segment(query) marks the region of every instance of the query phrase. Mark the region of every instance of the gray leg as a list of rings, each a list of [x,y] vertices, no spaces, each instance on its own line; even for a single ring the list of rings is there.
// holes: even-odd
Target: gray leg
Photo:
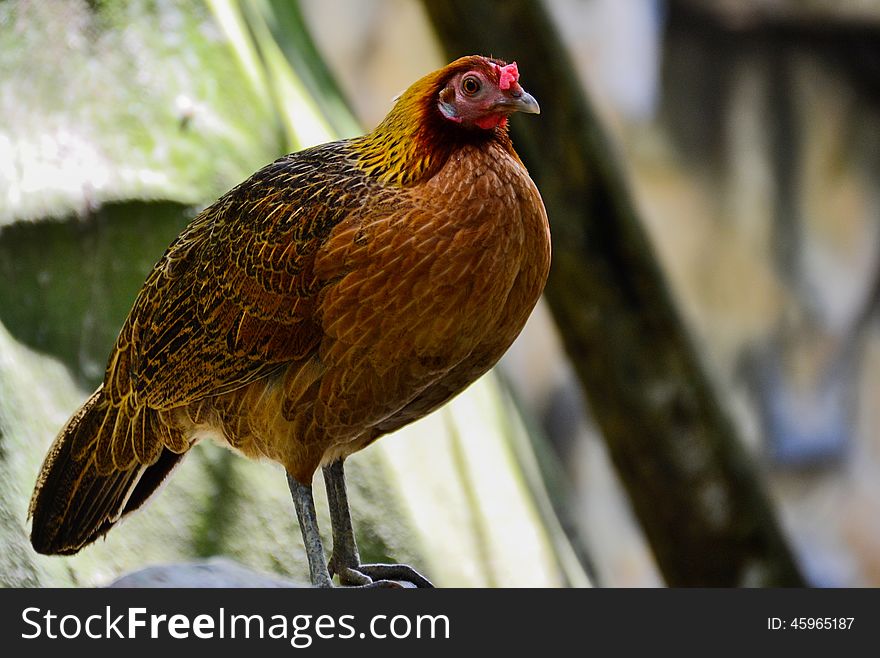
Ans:
[[[323,468],[324,479],[327,491],[333,538],[333,550],[329,565],[331,573],[341,574],[346,569],[356,569],[360,564],[360,559],[353,530],[344,475],[343,461],[339,460]]]
[[[323,550],[323,546],[319,533],[311,486],[300,483],[288,474],[287,478],[303,539],[309,564],[311,584],[315,587],[333,587]]]
[[[339,460],[323,468],[332,525],[333,549],[329,565],[331,574],[337,574],[342,585],[367,586],[398,580],[410,582],[417,587],[433,587],[430,581],[408,565],[396,564],[377,564],[361,565],[352,525],[344,476],[343,461]]]

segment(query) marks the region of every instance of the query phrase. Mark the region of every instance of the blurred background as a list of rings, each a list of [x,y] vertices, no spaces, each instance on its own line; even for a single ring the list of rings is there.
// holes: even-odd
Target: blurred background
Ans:
[[[41,459],[64,421],[101,379],[108,352],[142,281],[165,247],[199,209],[277,155],[374,127],[399,91],[449,60],[432,0],[177,1],[171,0],[6,0],[0,3],[0,547],[0,585],[103,585],[136,568],[225,556],[252,569],[304,580],[304,556],[282,472],[273,465],[248,462],[214,446],[199,446],[148,508],[72,559],[35,556],[27,540],[26,505]],[[701,383],[731,423],[733,439],[747,459],[734,470],[769,502],[755,522],[778,532],[805,584],[819,586],[880,586],[880,330],[876,317],[880,278],[880,0],[548,0],[496,4],[500,15],[535,4],[553,29],[514,35],[526,51],[533,40],[557,39],[577,86],[585,92],[618,170],[706,379]],[[657,527],[644,507],[633,510],[634,484],[609,454],[598,396],[583,386],[556,308],[542,303],[499,368],[443,410],[351,458],[353,513],[366,559],[411,561],[448,586],[656,586],[688,584],[657,558]],[[740,565],[730,581],[697,584],[778,585]],[[569,162],[548,158],[527,164],[564,180]],[[521,81],[530,92],[546,71],[520,63]],[[699,519],[672,519],[666,535],[674,547],[679,523],[701,532]],[[538,123],[564,102],[551,92],[538,97],[544,113]],[[700,559],[721,564],[730,559],[721,545]],[[614,215],[584,218],[584,222],[614,222]],[[652,427],[628,428],[650,439]]]

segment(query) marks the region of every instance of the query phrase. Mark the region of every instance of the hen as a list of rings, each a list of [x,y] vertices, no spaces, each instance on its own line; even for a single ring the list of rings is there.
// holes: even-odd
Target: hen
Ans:
[[[121,518],[139,507],[200,438],[215,437],[247,456],[278,461],[286,470],[315,586],[330,586],[334,572],[345,585],[387,584],[387,579],[404,579],[425,587],[431,584],[407,565],[361,565],[346,499],[343,460],[379,438],[437,409],[492,367],[518,335],[543,290],[550,262],[549,228],[541,196],[512,147],[506,121],[513,112],[539,113],[538,102],[520,86],[517,64],[470,55],[424,77],[402,94],[381,124],[363,137],[325,144],[283,157],[263,168],[201,212],[167,249],[145,282],[118,337],[103,382],[61,430],[43,464],[31,502],[32,544],[42,554],[72,554],[104,534]],[[331,512],[333,547],[328,569],[318,531],[310,483],[317,468],[323,467]]]

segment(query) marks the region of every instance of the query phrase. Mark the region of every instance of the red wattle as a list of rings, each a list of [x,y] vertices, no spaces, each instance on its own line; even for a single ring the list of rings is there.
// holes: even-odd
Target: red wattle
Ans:
[[[489,114],[474,121],[475,125],[482,129],[491,129],[499,126],[506,125],[507,119],[506,115],[502,114]]]

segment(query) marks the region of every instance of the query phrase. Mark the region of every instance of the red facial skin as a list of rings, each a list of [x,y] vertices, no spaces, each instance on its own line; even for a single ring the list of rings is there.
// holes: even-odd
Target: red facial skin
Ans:
[[[521,97],[524,92],[518,83],[519,77],[518,67],[515,62],[502,66],[493,62],[485,69],[474,69],[455,76],[441,94],[440,109],[446,119],[467,127],[474,127],[485,130],[506,127],[509,114],[516,110],[509,102]],[[469,94],[464,90],[463,81],[468,78],[475,78],[479,83],[479,90]]]

